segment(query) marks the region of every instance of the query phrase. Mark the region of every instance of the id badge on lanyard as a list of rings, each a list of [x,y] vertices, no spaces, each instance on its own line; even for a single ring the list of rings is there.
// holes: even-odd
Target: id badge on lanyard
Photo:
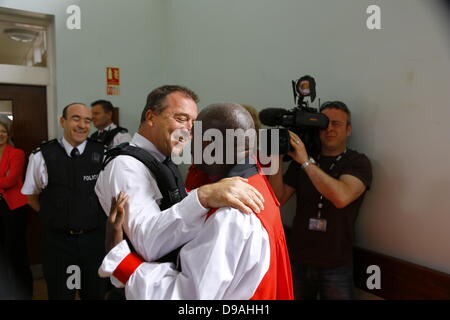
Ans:
[[[327,228],[327,220],[322,218],[321,219],[323,204],[323,195],[320,195],[319,201],[318,204],[318,213],[316,218],[310,218],[309,221],[308,229],[312,231],[326,232]],[[336,159],[330,166],[328,171],[331,173],[338,161],[341,160],[342,156],[346,153],[346,149],[342,154],[339,155]],[[319,159],[317,160],[320,160],[320,156],[319,154]]]
[[[321,211],[323,207],[323,196],[321,195],[319,200],[318,207],[318,213],[316,218],[310,218],[309,221],[309,227],[308,225],[309,230],[315,231],[326,232],[327,224],[327,220],[321,218]]]
[[[309,230],[315,231],[326,232],[327,222],[327,220],[325,219],[310,218],[309,221]]]

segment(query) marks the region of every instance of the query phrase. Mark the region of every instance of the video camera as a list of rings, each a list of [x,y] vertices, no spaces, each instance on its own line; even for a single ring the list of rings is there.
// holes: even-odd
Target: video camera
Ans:
[[[309,155],[316,158],[320,151],[320,147],[319,130],[327,128],[329,120],[327,116],[317,111],[317,109],[310,107],[308,102],[303,99],[310,97],[311,103],[315,100],[316,94],[316,84],[313,77],[306,75],[292,82],[294,98],[297,107],[291,110],[287,110],[280,108],[269,108],[262,110],[259,114],[259,119],[264,125],[271,126],[280,126],[286,129],[275,129],[279,131],[279,154],[286,154],[293,149],[290,143],[290,138],[288,130],[292,131],[300,137],[304,144]],[[263,147],[268,155],[272,155],[272,150],[270,142],[273,133],[272,129],[268,129],[267,136],[267,145]]]

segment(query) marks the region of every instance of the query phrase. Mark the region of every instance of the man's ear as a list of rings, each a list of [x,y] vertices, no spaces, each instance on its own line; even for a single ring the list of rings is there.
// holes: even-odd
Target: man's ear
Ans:
[[[154,118],[156,114],[151,110],[148,110],[145,115],[145,120],[150,126],[154,126],[153,125]]]
[[[350,136],[352,132],[352,125],[350,124],[348,124],[347,129],[347,136]]]
[[[66,120],[64,117],[60,117],[59,121],[60,123],[61,128],[64,128],[64,124]]]

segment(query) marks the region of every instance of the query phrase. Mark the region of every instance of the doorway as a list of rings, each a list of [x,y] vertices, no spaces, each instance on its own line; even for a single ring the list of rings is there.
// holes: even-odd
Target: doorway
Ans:
[[[47,90],[45,86],[36,86],[16,85],[0,84],[0,118],[1,118],[11,123],[11,131],[12,141],[15,147],[23,150],[26,154],[27,164],[30,153],[40,144],[48,139],[47,131]],[[31,265],[40,264],[41,260],[40,244],[41,232],[41,226],[38,215],[33,209],[28,208],[28,240],[28,246],[29,260]]]

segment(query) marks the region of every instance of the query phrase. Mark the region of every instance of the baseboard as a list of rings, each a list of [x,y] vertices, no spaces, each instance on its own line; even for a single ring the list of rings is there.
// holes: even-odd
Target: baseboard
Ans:
[[[396,258],[358,247],[354,248],[354,273],[355,285],[360,289],[387,300],[408,300],[427,299],[446,300],[450,299],[450,275],[446,273],[441,272],[415,264]],[[367,285],[367,281],[376,271],[367,272],[368,266],[375,266],[379,267],[380,273],[380,288],[369,289]]]
[[[34,265],[30,265],[31,273],[32,271],[33,280],[38,280],[43,278],[43,274],[42,265],[40,264],[36,264]]]

